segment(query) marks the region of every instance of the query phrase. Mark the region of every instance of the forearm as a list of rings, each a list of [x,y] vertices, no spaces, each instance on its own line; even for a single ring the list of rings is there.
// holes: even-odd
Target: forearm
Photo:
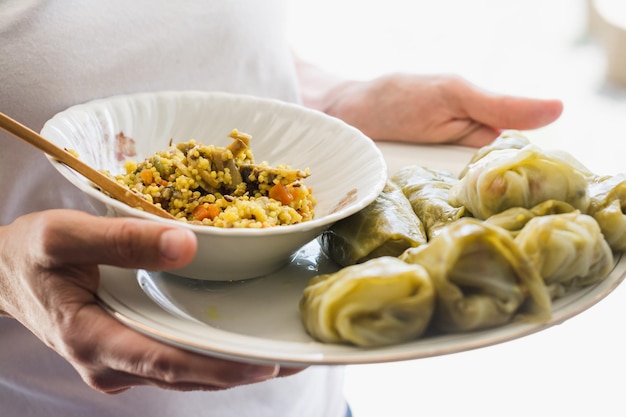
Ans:
[[[300,91],[301,99],[304,106],[325,112],[329,110],[337,99],[341,90],[354,82],[330,73],[312,64],[294,56]]]

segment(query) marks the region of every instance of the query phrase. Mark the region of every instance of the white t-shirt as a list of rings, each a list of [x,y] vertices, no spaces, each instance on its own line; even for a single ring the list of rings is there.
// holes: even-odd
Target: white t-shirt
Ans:
[[[174,90],[221,90],[298,101],[295,71],[285,33],[286,0],[206,0],[202,1],[118,0],[0,0],[0,110],[36,131],[54,114],[72,105],[106,96],[143,91]],[[294,376],[213,393],[200,392],[180,393],[149,387],[139,387],[115,396],[102,394],[87,387],[72,367],[14,320],[0,318],[0,416],[86,416],[95,417],[166,416],[340,417],[345,413],[341,367],[314,367]],[[55,207],[89,208],[78,203],[79,192],[55,171],[39,151],[0,131],[0,219],[0,224],[6,224],[24,213]]]

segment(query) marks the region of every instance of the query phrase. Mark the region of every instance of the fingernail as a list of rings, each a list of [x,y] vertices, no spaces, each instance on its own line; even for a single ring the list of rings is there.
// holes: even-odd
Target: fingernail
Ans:
[[[168,260],[175,261],[183,257],[188,249],[188,245],[186,244],[190,238],[193,238],[193,233],[192,231],[180,228],[178,229],[170,229],[161,234],[160,238],[159,247],[160,255]]]
[[[277,364],[273,366],[250,365],[244,372],[244,376],[248,379],[252,381],[262,381],[274,378],[278,376],[281,367]]]

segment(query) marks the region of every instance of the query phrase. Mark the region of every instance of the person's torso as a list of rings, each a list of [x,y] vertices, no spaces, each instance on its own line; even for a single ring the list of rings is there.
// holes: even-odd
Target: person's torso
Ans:
[[[36,131],[54,114],[72,105],[107,96],[144,91],[183,90],[227,91],[297,101],[297,83],[291,55],[285,36],[286,0],[177,1],[173,2],[146,0],[121,1],[67,0],[0,0],[0,110]],[[316,368],[291,377],[215,393],[175,393],[152,388],[136,388],[118,396],[107,396],[89,389],[69,365],[12,319],[0,319],[0,408],[3,414],[14,416],[157,416],[328,416],[341,415],[344,409],[340,369]],[[88,208],[72,185],[54,171],[39,151],[0,131],[0,199],[0,225],[8,223],[21,214],[53,207]]]
[[[0,5],[0,111],[36,131],[54,114],[72,105],[103,97],[136,92],[171,90],[209,90],[242,93],[293,101],[298,101],[296,77],[291,54],[286,38],[286,0],[246,0],[208,1],[186,0],[175,2],[144,0],[123,1],[45,0],[1,0]],[[5,224],[21,214],[36,210],[63,206],[89,209],[80,202],[79,194],[60,175],[53,171],[40,152],[0,130],[0,171],[4,177],[19,178],[20,186],[0,180],[0,194],[4,202],[0,207],[0,224]]]

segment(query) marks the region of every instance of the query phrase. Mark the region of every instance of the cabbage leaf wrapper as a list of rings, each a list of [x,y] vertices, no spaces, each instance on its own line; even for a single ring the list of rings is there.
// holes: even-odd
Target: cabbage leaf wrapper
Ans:
[[[598,223],[609,245],[615,252],[626,251],[626,174],[621,173],[614,176],[610,176],[600,177],[590,182],[589,188],[591,201],[589,209],[587,213],[593,217]]]
[[[352,344],[364,347],[372,347],[396,344],[419,338],[427,328],[431,320],[435,303],[434,287],[426,270],[418,265],[411,265],[401,261],[396,257],[380,257],[363,263],[350,266],[331,274],[320,275],[312,279],[305,289],[299,305],[302,322],[311,336],[322,342]]]
[[[577,210],[574,207],[567,203],[555,200],[548,200],[537,205],[530,209],[519,207],[514,207],[492,216],[484,221],[488,223],[502,228],[508,231],[515,237],[530,220],[536,217],[555,214],[569,213]]]
[[[503,149],[490,152],[468,168],[466,175],[450,189],[450,203],[454,206],[464,206],[476,218],[483,220],[512,207],[531,208],[545,200],[556,200],[565,202],[585,213],[590,203],[588,179],[593,174],[567,153],[556,151],[545,151],[532,144],[520,149]]]
[[[327,256],[342,266],[348,266],[382,256],[398,256],[408,248],[418,246],[426,243],[426,234],[422,223],[411,207],[409,202],[398,186],[388,180],[383,190],[373,202],[362,210],[344,219],[337,222],[321,234],[318,240],[322,250]]]
[[[465,207],[455,207],[450,204],[450,188],[458,182],[458,178],[448,171],[429,168],[416,164],[404,167],[395,173],[391,178],[402,190],[412,206],[413,210],[422,222],[428,239],[432,239],[441,228],[465,215]]]
[[[426,245],[406,251],[398,258],[408,263],[421,265],[428,271],[435,286],[436,304],[432,327],[435,332],[452,333],[485,329],[516,321],[539,323],[547,322],[552,314],[551,300],[543,280],[529,259],[525,256],[507,231],[473,218],[463,218],[445,228]]]
[[[481,147],[473,156],[470,161],[460,173],[458,177],[461,178],[465,175],[470,166],[478,161],[494,150],[509,149],[520,149],[531,143],[527,137],[517,130],[507,130],[502,132],[495,140],[488,145]]]
[[[576,211],[570,213],[558,214],[536,217],[529,221],[514,240],[535,266],[544,280],[553,299],[558,298],[569,292],[598,282],[604,279],[612,269],[614,264],[613,252],[604,237],[598,224],[593,217]]]

